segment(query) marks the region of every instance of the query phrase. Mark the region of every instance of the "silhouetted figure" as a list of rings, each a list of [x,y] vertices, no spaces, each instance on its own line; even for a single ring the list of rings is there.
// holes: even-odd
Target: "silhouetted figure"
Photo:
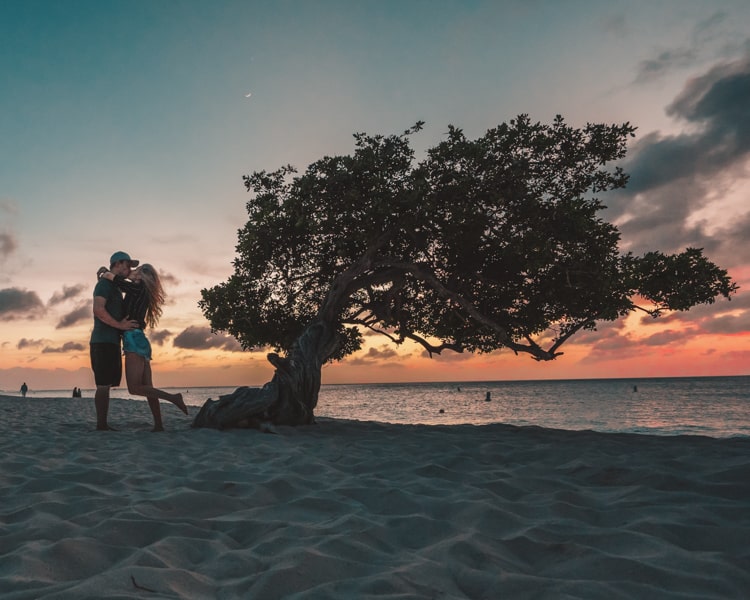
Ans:
[[[20,391],[23,397],[27,397],[26,396],[28,389],[26,382],[23,382],[22,387],[21,385]]]
[[[154,421],[153,431],[163,431],[163,427],[159,399],[163,399],[173,403],[187,416],[188,410],[181,393],[172,394],[163,390],[153,387],[151,362],[152,354],[151,345],[144,332],[147,326],[155,327],[161,315],[165,296],[159,275],[155,268],[149,264],[143,264],[125,277],[103,268],[98,271],[101,279],[113,281],[117,288],[125,292],[124,303],[124,313],[137,322],[137,327],[124,332],[122,336],[122,345],[125,356],[125,368],[128,391],[132,394],[146,396]]]
[[[122,294],[110,280],[102,277],[100,268],[93,294],[93,308],[94,324],[90,340],[90,358],[96,386],[94,397],[97,423],[96,430],[112,430],[108,423],[108,412],[110,401],[110,388],[119,386],[122,378],[122,348],[121,343],[122,333],[140,326],[136,320],[128,318],[125,309]],[[139,264],[139,260],[134,260],[125,252],[117,251],[110,258],[110,271],[123,277],[130,276],[131,270]]]
[[[491,392],[487,390],[485,400],[486,402],[490,402],[491,400]]]
[[[634,385],[633,388],[633,392],[637,392],[638,390],[638,389],[637,385]]]

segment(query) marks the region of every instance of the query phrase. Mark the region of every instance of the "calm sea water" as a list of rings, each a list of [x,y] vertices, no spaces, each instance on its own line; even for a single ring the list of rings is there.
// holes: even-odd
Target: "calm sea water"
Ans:
[[[548,428],[671,435],[690,434],[717,437],[750,436],[750,376],[720,377],[522,381],[322,385],[316,416],[407,424],[474,424],[503,423],[522,426],[532,425]],[[182,392],[188,405],[201,406],[205,401],[233,391],[234,387],[167,390]],[[71,390],[31,392],[30,396],[70,396]],[[115,398],[130,398],[126,391],[118,389],[112,393]],[[84,397],[93,397],[93,390],[83,390]]]

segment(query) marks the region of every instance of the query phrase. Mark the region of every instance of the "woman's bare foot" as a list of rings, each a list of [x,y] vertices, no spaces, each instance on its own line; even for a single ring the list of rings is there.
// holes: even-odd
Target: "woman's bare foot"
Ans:
[[[155,425],[151,431],[154,432],[164,432],[164,430],[163,426],[157,426]]]
[[[188,410],[181,393],[175,394],[175,399],[171,401],[186,415],[188,415]]]

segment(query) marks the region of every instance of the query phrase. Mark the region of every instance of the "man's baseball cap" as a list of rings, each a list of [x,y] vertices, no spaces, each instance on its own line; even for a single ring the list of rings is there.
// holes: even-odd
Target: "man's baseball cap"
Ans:
[[[120,261],[128,261],[131,268],[138,266],[140,260],[134,260],[125,252],[121,251],[117,251],[111,256],[110,261],[110,266]]]

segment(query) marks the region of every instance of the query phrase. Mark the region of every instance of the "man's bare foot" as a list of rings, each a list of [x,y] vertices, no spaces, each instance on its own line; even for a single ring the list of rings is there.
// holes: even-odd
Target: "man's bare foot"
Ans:
[[[177,393],[173,402],[185,415],[188,415],[188,409],[184,401],[181,393]]]
[[[154,426],[154,428],[150,431],[155,432],[164,432],[164,430],[163,426]]]
[[[104,425],[97,425],[96,430],[99,431],[116,431],[118,430],[112,427],[107,424]]]

